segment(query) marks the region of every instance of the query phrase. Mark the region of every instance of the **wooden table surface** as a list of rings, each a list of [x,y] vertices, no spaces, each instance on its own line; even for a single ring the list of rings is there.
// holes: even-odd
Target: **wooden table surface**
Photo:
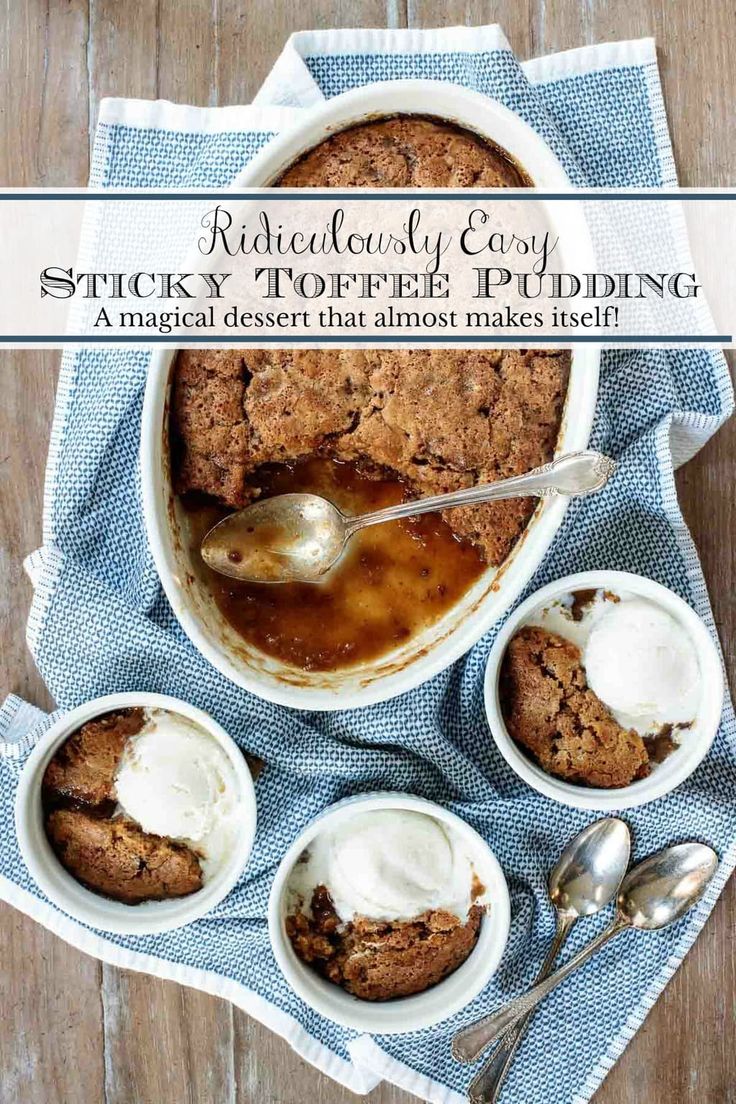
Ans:
[[[82,185],[87,182],[90,144],[100,96],[116,95],[215,105],[250,102],[289,34],[296,29],[362,26],[413,27],[500,22],[521,59],[606,40],[653,35],[657,40],[666,104],[682,184],[710,186],[733,184],[736,149],[736,82],[732,57],[736,6],[732,0],[349,0],[5,0],[0,13],[0,185],[28,186]],[[175,985],[110,967],[77,952],[13,909],[0,906],[0,1008],[0,1100],[5,1104],[222,1104],[303,1104],[341,1104],[355,1098],[297,1058],[287,1044],[227,1003]],[[733,1104],[736,1100],[736,976],[733,947],[736,895],[732,879],[688,958],[595,1098],[597,1104]],[[0,696],[12,690],[45,708],[51,703],[24,645],[24,625],[31,592],[21,570],[21,558],[40,543],[42,483],[59,353],[25,351],[0,354],[0,548],[4,584],[0,590]],[[684,513],[699,547],[729,668],[734,672],[736,567],[733,538],[735,524],[736,426],[732,421],[677,477]],[[384,1084],[370,1095],[370,1104],[409,1104],[409,1095]]]

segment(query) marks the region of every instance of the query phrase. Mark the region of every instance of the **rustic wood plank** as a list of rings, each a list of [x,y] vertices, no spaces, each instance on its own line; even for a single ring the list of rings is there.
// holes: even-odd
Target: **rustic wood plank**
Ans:
[[[256,1021],[235,1010],[235,1076],[237,1088],[237,1104],[276,1104],[304,1104],[306,1099],[312,1104],[355,1104],[356,1096],[316,1070],[302,1059],[280,1038],[264,1028]],[[384,1083],[360,1099],[369,1104],[416,1104],[416,1098],[393,1086]]]
[[[87,88],[85,58],[87,31],[87,0],[52,0],[48,3],[31,0],[24,4],[6,3],[0,16],[0,176],[3,186],[67,186],[87,183]]]
[[[733,184],[736,141],[736,116],[733,110],[733,97],[736,84],[732,62],[733,29],[736,22],[736,4],[731,0],[702,0],[691,9],[689,5],[661,0],[647,0],[646,5],[633,0],[620,0],[615,4],[594,0],[588,7],[591,42],[651,35],[656,39],[659,65],[665,93],[665,102],[680,180],[682,186],[724,186]],[[550,6],[547,23],[551,30],[555,12],[566,10],[563,6]],[[568,39],[574,34],[574,27],[565,32]]]
[[[341,27],[388,27],[405,25],[404,0],[310,0],[296,4],[274,3],[270,0],[252,0],[246,5],[240,0],[218,0],[218,104],[251,102],[281,51],[290,34],[299,30]]]
[[[205,106],[218,104],[217,76],[221,29],[216,2],[211,3],[200,0],[159,0],[158,28],[157,93],[159,97],[177,102]]]
[[[94,136],[100,99],[107,96],[153,99],[157,98],[157,61],[161,44],[158,17],[158,0],[142,0],[134,4],[122,4],[117,0],[89,0],[89,36],[87,54],[89,97],[88,128],[90,149]]]
[[[5,1011],[5,1030],[0,1033],[0,1100],[39,1104],[54,1100],[102,1099],[104,1090],[102,1016],[99,995],[101,964],[71,948],[6,905],[0,906],[0,1001]],[[0,179],[5,186],[75,185],[85,183],[88,171],[86,66],[87,0],[35,2],[4,5],[0,18]],[[40,544],[44,470],[59,353],[4,351],[0,358],[0,566],[5,584],[0,589],[0,697],[11,690],[48,709],[54,706],[26,649],[23,629],[32,592],[22,569],[22,558]]]
[[[481,26],[497,23],[501,26],[512,48],[519,57],[527,57],[535,55],[536,8],[543,0],[493,0],[408,0],[408,23],[410,27],[425,28],[462,25]]]
[[[199,992],[141,974],[108,969],[105,976],[104,992],[105,1054],[105,1104],[185,1104],[227,1104],[234,1099],[233,1055],[230,1005]]]
[[[3,1010],[3,1029],[0,1033],[0,1100],[9,1104],[45,1104],[62,1101],[71,1104],[104,1101],[104,1076],[102,1026],[99,992],[100,964],[95,960],[74,950],[33,921],[6,905],[0,911],[0,1000]]]
[[[25,643],[24,627],[32,591],[22,566],[23,557],[40,545],[44,466],[52,416],[58,354],[53,352],[5,351],[0,355],[0,393],[2,397],[3,429],[0,448],[0,563],[4,584],[0,590],[0,634],[4,643],[0,653],[0,681],[5,692],[12,690],[43,708],[53,708],[53,703],[34,665]]]

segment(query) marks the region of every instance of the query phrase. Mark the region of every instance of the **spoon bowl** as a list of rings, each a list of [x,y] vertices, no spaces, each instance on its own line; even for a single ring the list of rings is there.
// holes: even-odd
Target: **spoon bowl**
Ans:
[[[630,834],[627,824],[618,818],[603,818],[586,827],[568,844],[549,876],[548,893],[557,915],[556,932],[536,980],[541,981],[548,975],[573,926],[580,918],[594,915],[613,901],[627,869],[630,853]],[[473,1082],[471,1096],[477,1093],[480,1100],[491,1093],[503,1079],[528,1024],[526,1019],[515,1032],[510,1032],[504,1048]],[[452,1054],[459,1061],[472,1063],[492,1040],[488,1037],[487,1026],[492,1017],[485,1016],[465,1027],[453,1037]]]
[[[614,898],[625,874],[630,857],[630,835],[628,827],[621,819],[611,817],[598,820],[579,833],[568,845],[549,876],[548,889],[550,900],[557,911],[578,918],[594,915],[609,904]]]
[[[647,858],[631,870],[622,883],[617,902],[619,920],[626,925],[644,931],[654,931],[665,927],[682,917],[701,896],[717,868],[718,857],[711,847],[695,842],[689,842],[670,847]]]
[[[318,495],[292,493],[261,499],[245,509],[227,516],[208,531],[202,543],[201,554],[206,564],[218,573],[235,578],[261,582],[315,581],[325,574],[339,557],[344,547],[346,518],[332,502]]]
[[[618,894],[616,915],[610,925],[554,973],[534,986],[529,991],[486,1019],[485,1024],[486,1044],[503,1035],[519,1020],[536,1007],[551,992],[611,940],[626,931],[656,932],[681,919],[702,897],[718,866],[718,857],[712,848],[695,841],[669,847],[645,859],[631,870],[624,879]]]

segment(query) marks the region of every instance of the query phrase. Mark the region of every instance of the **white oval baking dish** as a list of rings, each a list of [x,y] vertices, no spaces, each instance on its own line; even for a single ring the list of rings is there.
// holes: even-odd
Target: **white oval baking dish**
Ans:
[[[179,622],[202,655],[236,684],[265,699],[297,708],[329,710],[366,706],[404,693],[436,675],[469,649],[510,607],[539,565],[561,523],[567,503],[564,499],[544,499],[507,561],[499,568],[489,568],[466,594],[442,619],[395,651],[369,663],[333,672],[308,672],[285,665],[245,642],[224,619],[205,587],[197,580],[183,534],[183,519],[171,486],[168,441],[168,420],[170,377],[175,351],[163,350],[153,353],[147,384],[142,421],[141,460],[143,506],[150,547],[165,591]],[[296,125],[273,139],[234,181],[233,189],[270,185],[295,160],[332,133],[368,120],[399,114],[428,114],[470,129],[505,149],[521,164],[537,186],[546,190],[570,190],[571,184],[550,148],[526,123],[503,106],[476,93],[441,82],[413,80],[381,83],[352,91],[310,109]],[[573,451],[587,447],[596,404],[600,354],[597,345],[585,344],[574,349],[567,397],[557,452]],[[563,217],[579,228],[576,245],[584,255],[589,248],[587,231],[575,203],[565,203]]]

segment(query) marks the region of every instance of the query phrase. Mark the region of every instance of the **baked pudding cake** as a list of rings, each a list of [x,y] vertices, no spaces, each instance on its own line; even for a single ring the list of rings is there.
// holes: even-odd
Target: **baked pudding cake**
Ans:
[[[526,187],[533,183],[525,172],[505,150],[465,128],[432,117],[398,116],[357,125],[338,132],[309,151],[283,174],[277,184],[282,187],[314,187],[473,188]]]
[[[357,349],[256,350],[189,350],[179,353],[173,375],[171,414],[172,472],[186,512],[193,559],[226,619],[251,645],[304,670],[330,670],[367,661],[392,651],[439,619],[488,568],[503,564],[530,519],[536,501],[521,499],[470,507],[365,530],[355,537],[341,563],[319,584],[245,584],[217,576],[201,563],[198,546],[209,525],[260,496],[297,490],[323,494],[349,514],[379,509],[408,497],[424,497],[517,475],[553,459],[571,367],[568,352],[543,350]],[[405,116],[354,126],[327,139],[290,167],[276,184],[291,187],[516,187],[531,183],[520,167],[502,150],[467,130],[434,119]]]
[[[45,813],[45,828],[50,845],[62,865],[81,883],[95,892],[127,904],[186,896],[202,888],[201,860],[193,848],[180,841],[146,832],[130,817],[116,813],[115,777],[126,745],[143,730],[146,720],[144,709],[132,708],[110,713],[86,723],[63,743],[48,765],[43,778],[43,801]]]
[[[645,741],[639,733],[618,723],[608,708],[588,686],[579,648],[572,642],[543,628],[525,625],[513,638],[504,657],[501,679],[501,694],[506,725],[513,739],[529,752],[546,772],[569,781],[595,787],[612,788],[625,786],[649,773],[649,758]]]
[[[50,847],[67,872],[90,891],[127,905],[185,897],[198,892],[230,857],[242,826],[244,809],[232,764],[220,744],[196,722],[166,709],[132,707],[106,713],[85,722],[62,742],[45,769],[42,784],[43,823]]]
[[[252,584],[239,582],[208,572],[197,553],[203,534],[221,517],[262,495],[301,490],[323,494],[348,513],[368,512],[411,497],[423,497],[520,474],[553,458],[569,373],[569,354],[534,350],[305,350],[187,351],[180,353],[174,371],[172,410],[172,452],[175,487],[187,507],[193,558],[225,617],[248,642],[298,668],[328,671],[384,655],[436,621],[461,598],[487,567],[503,564],[534,511],[535,499],[517,499],[469,507],[367,529],[355,536],[343,560],[320,584]]]
[[[646,777],[687,739],[696,720],[701,693],[701,674],[694,644],[685,629],[662,606],[631,593],[591,588],[564,595],[537,609],[512,637],[503,655],[499,675],[499,700],[508,735],[547,773],[577,785],[599,788],[622,788]]]
[[[309,901],[309,913],[299,910],[288,916],[286,922],[287,935],[298,958],[330,981],[362,1000],[377,1001],[391,1000],[420,993],[436,985],[462,965],[476,945],[483,914],[481,906],[473,906],[465,920],[444,909],[429,910],[410,920],[378,920],[361,917],[342,923],[327,888],[319,885]]]
[[[569,356],[561,351],[435,350],[316,350],[184,351],[177,356],[173,408],[178,450],[176,464],[178,492],[200,491],[233,508],[241,508],[260,495],[259,474],[266,465],[293,463],[315,455],[357,464],[366,472],[394,474],[413,497],[428,496],[520,474],[551,459],[558,433],[569,368]],[[456,536],[476,546],[486,564],[496,566],[505,559],[533,510],[532,500],[512,499],[502,502],[452,509],[443,518]]]

